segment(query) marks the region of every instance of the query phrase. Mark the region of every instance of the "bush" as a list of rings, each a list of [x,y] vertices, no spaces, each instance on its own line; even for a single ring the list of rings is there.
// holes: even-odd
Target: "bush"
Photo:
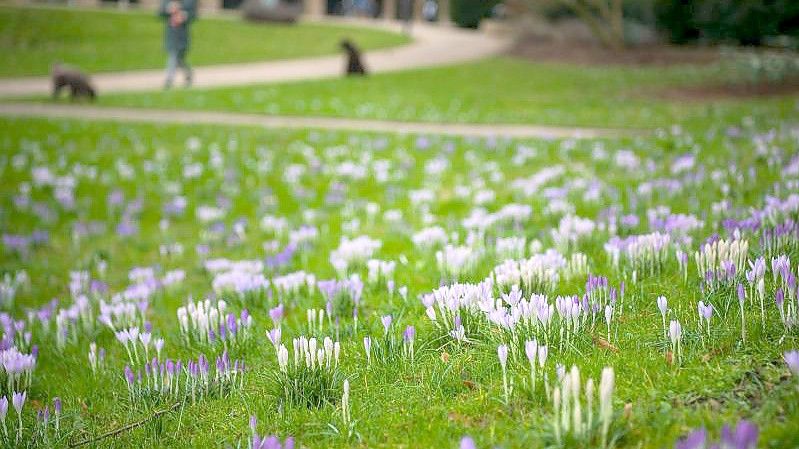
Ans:
[[[745,45],[762,45],[767,37],[783,35],[799,37],[799,3],[795,0],[657,0],[655,7],[656,24],[661,31],[665,33],[671,42],[680,44],[696,41],[715,43],[727,42]]]
[[[461,27],[470,28],[478,28],[479,24],[482,19],[490,16],[493,8],[502,1],[498,0],[451,0],[451,15],[452,21]]]

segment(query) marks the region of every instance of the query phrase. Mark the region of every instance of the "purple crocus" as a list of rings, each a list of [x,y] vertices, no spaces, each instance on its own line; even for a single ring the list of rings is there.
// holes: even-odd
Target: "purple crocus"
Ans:
[[[269,313],[270,317],[277,326],[282,318],[283,318],[284,314],[284,306],[282,303],[277,306],[269,310]]]
[[[408,326],[407,326],[404,332],[403,337],[404,341],[407,343],[413,342],[413,341],[415,337],[415,330],[414,326],[410,325]]]
[[[759,431],[757,425],[747,420],[740,420],[733,431],[728,424],[722,428],[721,435],[721,443],[724,448],[744,449],[756,449],[759,435]]]
[[[474,441],[471,437],[467,436],[465,436],[461,439],[460,444],[460,449],[476,449],[476,445]]]
[[[384,329],[384,335],[388,335],[389,329],[392,323],[393,319],[394,318],[390,315],[386,315],[381,317],[381,321],[383,325]]]
[[[504,372],[506,370],[508,354],[508,346],[503,344],[499,345],[497,349],[498,357],[500,364]]]
[[[707,432],[705,428],[700,428],[693,431],[685,437],[677,441],[673,449],[705,449],[706,445],[707,437]]]
[[[3,396],[4,397],[0,397],[0,421],[1,421],[4,428],[5,428],[5,420],[7,415],[9,403],[7,397]]]
[[[21,419],[21,415],[24,404],[26,400],[27,393],[28,392],[24,391],[20,393],[14,392],[12,396],[12,403],[13,407]]]
[[[799,377],[799,350],[790,350],[792,351],[787,351],[783,354],[785,362],[790,370],[793,374],[795,376]]]

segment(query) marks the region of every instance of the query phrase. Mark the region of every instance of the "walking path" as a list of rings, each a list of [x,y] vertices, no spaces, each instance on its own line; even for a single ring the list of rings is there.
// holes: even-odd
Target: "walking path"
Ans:
[[[290,116],[274,116],[221,112],[102,107],[83,105],[28,103],[0,103],[0,117],[39,117],[130,122],[243,126],[258,126],[268,128],[284,128],[288,129],[309,128],[330,130],[420,134],[435,134],[481,137],[545,138],[610,138],[637,134],[641,131],[594,128],[576,128],[526,125],[435,123],[351,119],[341,118]]]
[[[502,53],[512,43],[509,38],[454,27],[415,23],[412,29],[413,42],[407,45],[365,53],[365,65],[374,73],[450,64],[479,59]],[[342,54],[313,58],[195,67],[194,86],[199,87],[214,87],[315,79],[340,76],[345,68]],[[94,74],[92,79],[100,94],[112,92],[155,90],[162,88],[164,80],[164,70],[140,70]],[[22,97],[49,94],[51,87],[49,77],[0,78],[0,98]],[[328,22],[359,26],[379,27],[399,32],[402,28],[399,23],[382,21],[349,19],[345,20],[324,19]]]

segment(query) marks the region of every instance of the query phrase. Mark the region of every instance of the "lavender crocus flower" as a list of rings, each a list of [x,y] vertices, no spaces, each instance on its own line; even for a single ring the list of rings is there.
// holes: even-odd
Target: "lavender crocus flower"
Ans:
[[[367,365],[370,363],[372,342],[370,337],[368,336],[367,336],[363,338],[363,343],[366,356],[367,360]]]
[[[785,361],[788,367],[793,374],[795,376],[799,377],[799,350],[792,350],[790,351],[786,351],[783,355]]]
[[[503,344],[499,345],[497,349],[498,357],[500,364],[504,372],[506,370],[508,354],[508,346]]]
[[[476,445],[474,441],[471,437],[467,436],[466,436],[461,439],[459,448],[462,449],[476,449]]]
[[[415,336],[415,330],[414,326],[410,325],[408,326],[407,326],[405,332],[404,330],[403,338],[406,343],[409,343],[413,341]]]
[[[381,321],[384,327],[384,335],[388,335],[389,329],[392,323],[393,319],[391,315],[384,315],[386,316],[382,316]]]
[[[756,449],[759,435],[759,428],[753,423],[746,420],[740,420],[733,431],[728,424],[724,426],[721,433],[721,443],[723,448],[746,449]]]
[[[4,397],[0,397],[0,423],[1,421],[5,433],[7,434],[7,431],[5,422],[8,410],[9,403],[7,397],[3,396]]]
[[[24,391],[20,393],[16,392],[12,393],[12,403],[13,407],[17,413],[17,414],[21,416],[22,411],[24,404],[26,400],[27,393],[28,392]]]
[[[705,428],[701,428],[693,431],[688,435],[686,437],[679,440],[675,443],[674,449],[705,449],[706,445],[707,437],[707,432]]]

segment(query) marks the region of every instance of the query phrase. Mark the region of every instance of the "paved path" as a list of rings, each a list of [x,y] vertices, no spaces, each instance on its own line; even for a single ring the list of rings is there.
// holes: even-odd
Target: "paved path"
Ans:
[[[500,53],[507,49],[511,42],[508,38],[475,31],[469,31],[450,26],[440,26],[415,23],[412,30],[413,43],[406,45],[382,50],[370,51],[365,54],[365,63],[370,70],[376,73],[449,64],[479,59]],[[262,62],[196,67],[194,83],[196,87],[214,87],[315,79],[340,76],[344,68],[344,60],[342,54],[322,57]],[[163,70],[151,70],[103,73],[91,76],[100,93],[153,90],[162,88],[164,79]],[[0,78],[0,97],[7,98],[48,94],[51,88],[49,77]],[[401,24],[380,21],[324,19],[326,23],[338,23],[345,25],[377,27],[400,32]]]
[[[127,122],[252,126],[293,129],[309,128],[332,130],[418,134],[439,134],[456,136],[534,138],[581,138],[618,137],[639,133],[634,130],[618,130],[595,128],[576,128],[527,125],[435,123],[387,121],[320,117],[267,116],[261,115],[221,112],[99,107],[95,106],[45,103],[0,103],[0,116],[9,117],[37,117],[116,121]]]

